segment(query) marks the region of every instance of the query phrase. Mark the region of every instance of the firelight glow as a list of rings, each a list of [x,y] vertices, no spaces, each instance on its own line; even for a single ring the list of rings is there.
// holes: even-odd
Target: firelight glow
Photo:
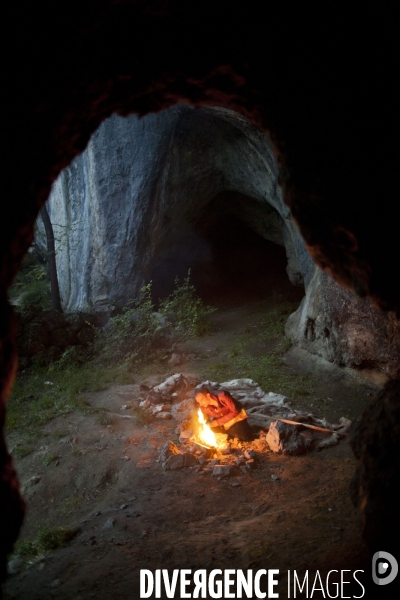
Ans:
[[[218,444],[216,437],[214,433],[207,423],[202,412],[200,408],[198,410],[199,429],[197,435],[200,442],[207,446],[217,448]]]

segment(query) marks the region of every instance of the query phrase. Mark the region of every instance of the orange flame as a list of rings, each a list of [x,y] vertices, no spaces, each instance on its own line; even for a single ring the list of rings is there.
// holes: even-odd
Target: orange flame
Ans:
[[[207,446],[216,448],[218,445],[218,443],[214,433],[207,423],[202,412],[200,408],[198,410],[199,429],[197,435],[199,442]]]

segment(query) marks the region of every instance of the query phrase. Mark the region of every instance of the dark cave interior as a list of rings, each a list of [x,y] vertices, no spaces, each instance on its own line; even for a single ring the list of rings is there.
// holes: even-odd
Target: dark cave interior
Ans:
[[[181,225],[176,233],[175,240],[166,247],[150,274],[154,302],[165,297],[172,292],[176,276],[182,282],[190,270],[190,280],[200,297],[207,303],[218,306],[240,305],[247,302],[266,301],[271,298],[281,297],[293,301],[300,301],[304,294],[303,286],[296,287],[289,281],[286,271],[287,261],[285,247],[262,237],[237,214],[226,208],[226,200],[235,201],[235,194],[227,192],[223,195],[225,203],[221,204],[219,197],[214,198],[193,220],[190,224]],[[242,198],[250,203],[255,200]]]

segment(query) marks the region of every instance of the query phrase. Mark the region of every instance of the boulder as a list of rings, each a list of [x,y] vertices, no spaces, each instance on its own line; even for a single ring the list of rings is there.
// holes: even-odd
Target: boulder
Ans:
[[[299,455],[304,453],[311,449],[311,440],[304,438],[299,432],[297,426],[292,425],[279,421],[275,421],[270,425],[266,440],[271,450],[276,453],[281,453],[291,455]]]
[[[284,331],[295,345],[338,365],[351,367],[360,370],[365,369],[379,371],[388,378],[394,379],[400,375],[400,322],[392,312],[383,312],[375,307],[369,298],[359,298],[350,291],[339,286],[332,278],[316,267],[305,297],[296,312],[289,317]]]

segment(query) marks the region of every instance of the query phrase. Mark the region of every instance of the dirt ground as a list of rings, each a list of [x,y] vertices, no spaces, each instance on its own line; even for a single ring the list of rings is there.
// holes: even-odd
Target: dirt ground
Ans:
[[[67,545],[39,557],[10,577],[5,586],[5,598],[22,600],[139,598],[139,569],[207,569],[279,569],[279,598],[287,598],[287,571],[295,569],[299,574],[308,569],[313,580],[317,570],[325,576],[329,570],[365,570],[359,577],[365,586],[369,580],[369,559],[361,538],[357,515],[349,499],[348,487],[356,464],[346,440],[335,447],[297,457],[273,454],[256,441],[242,445],[256,450],[256,467],[244,473],[240,468],[234,476],[220,479],[189,469],[173,472],[163,470],[158,460],[158,448],[168,440],[177,441],[175,420],[143,422],[122,416],[135,416],[133,408],[122,409],[124,405],[135,407],[140,396],[140,383],[156,384],[164,380],[165,370],[145,377],[134,385],[116,386],[104,391],[85,395],[92,407],[107,407],[115,415],[100,419],[99,414],[78,412],[54,419],[46,425],[36,451],[15,462],[27,504],[27,512],[22,537],[34,539],[40,525],[46,523],[74,528],[77,534]],[[374,383],[362,381],[349,372],[292,349],[285,357],[287,371],[310,371],[314,379],[313,393],[298,406],[336,423],[342,415],[355,419],[379,389]],[[199,357],[169,371],[199,376],[206,362],[227,360],[227,350],[243,324],[257,326],[261,306],[256,303],[245,307],[232,307],[215,314],[217,330],[213,335],[186,343],[188,351],[197,349]],[[361,586],[348,584],[344,589],[349,597],[361,595]],[[19,441],[14,432],[7,437],[11,450]],[[297,592],[297,597],[324,598],[323,592],[316,591],[311,597]]]

